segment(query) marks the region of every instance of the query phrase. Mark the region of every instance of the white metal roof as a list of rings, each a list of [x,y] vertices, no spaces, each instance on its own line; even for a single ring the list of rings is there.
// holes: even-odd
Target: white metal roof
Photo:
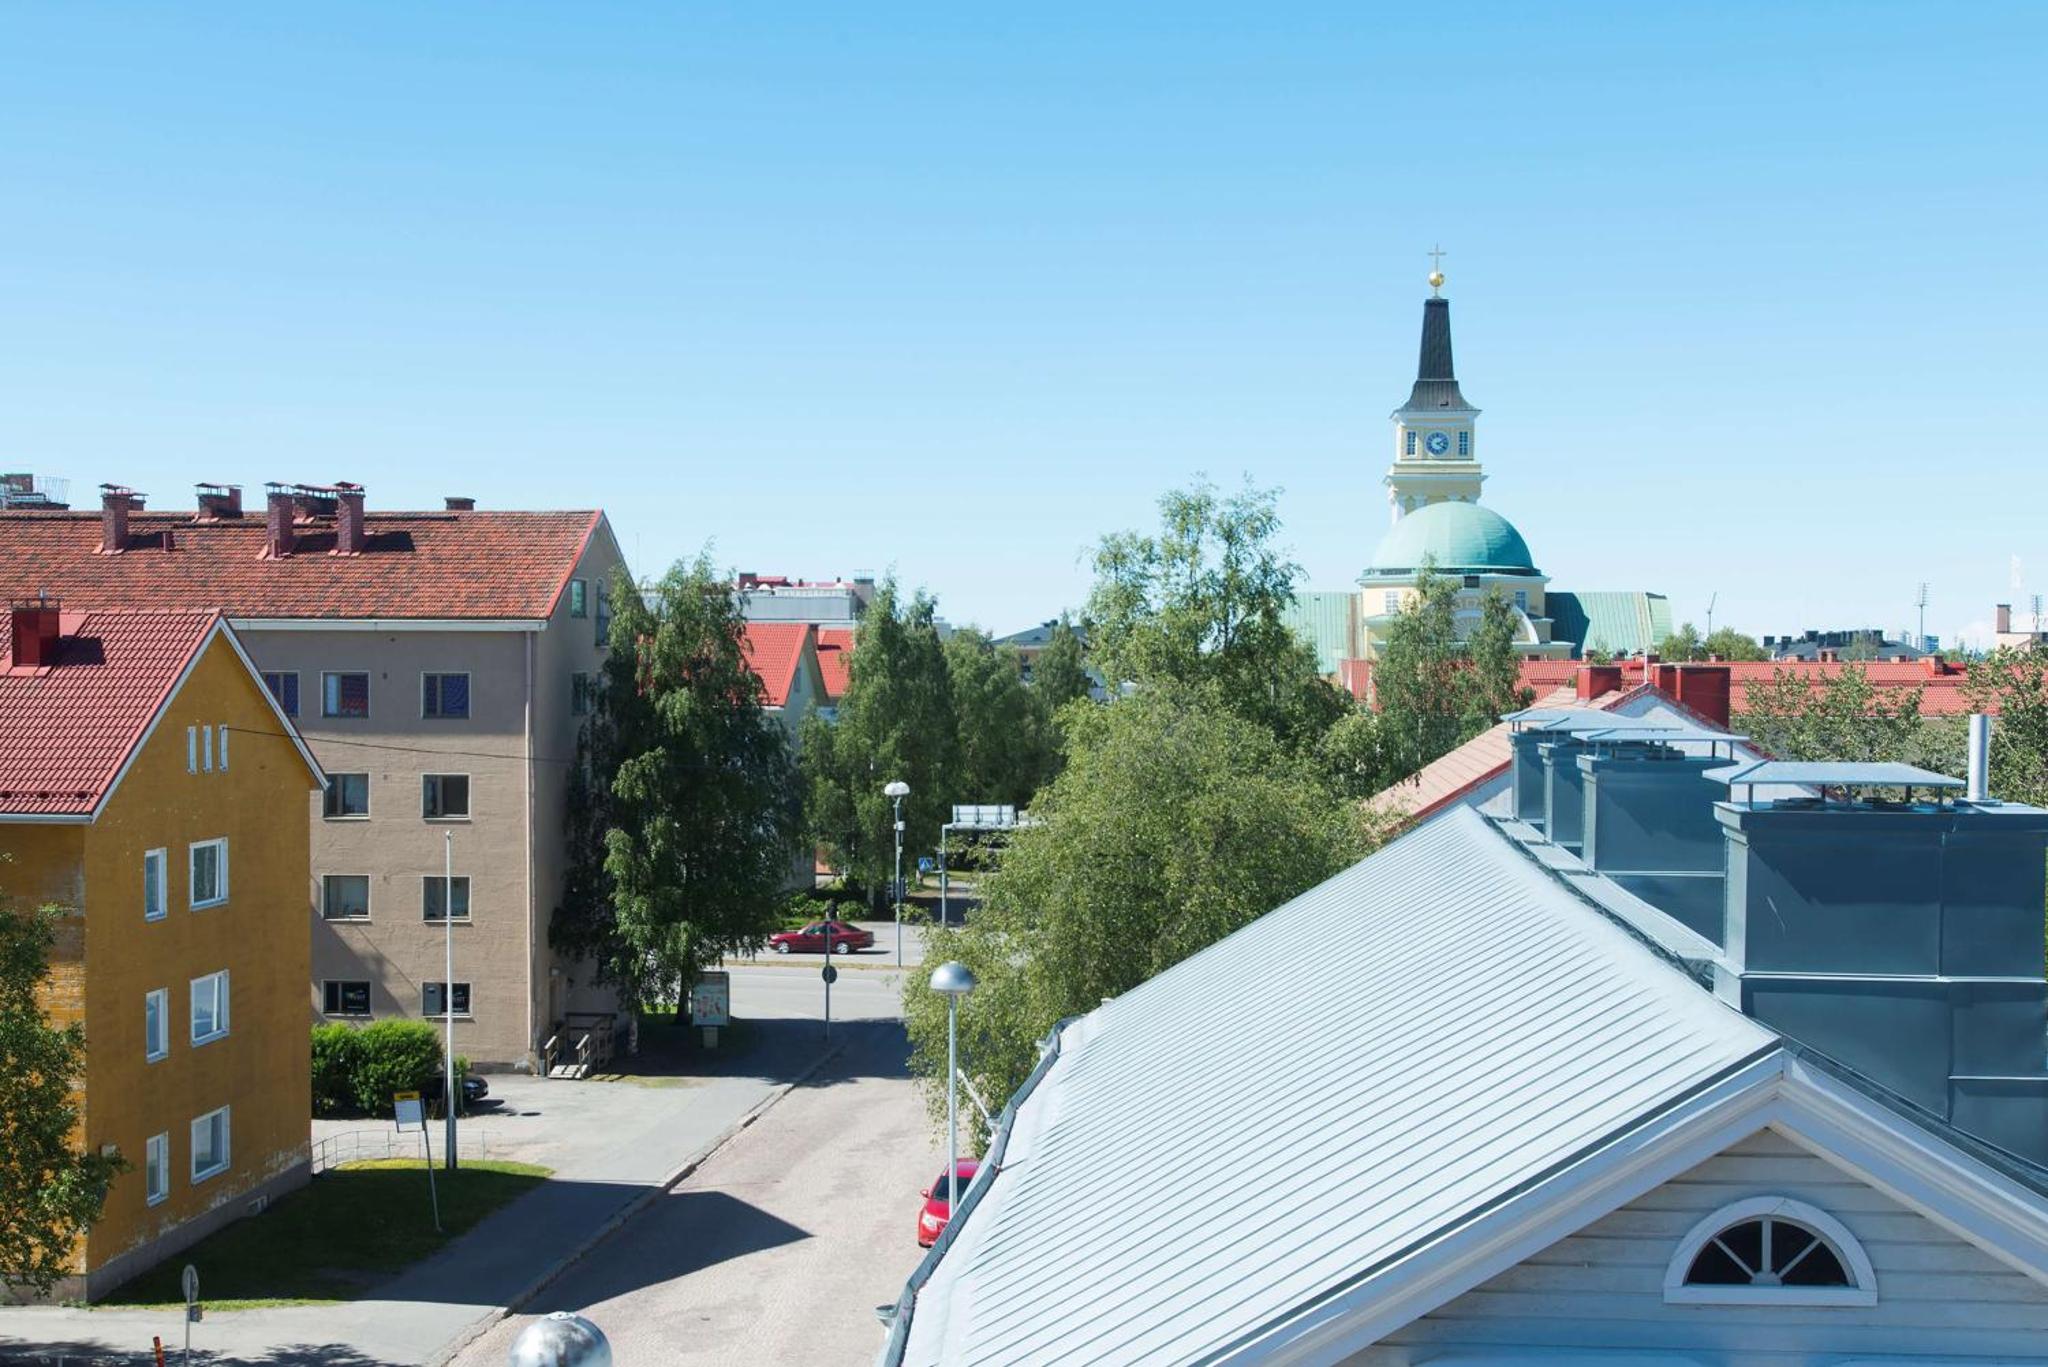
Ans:
[[[917,1297],[904,1363],[1192,1363],[1246,1342],[1274,1321],[1427,1255],[1430,1242],[1589,1155],[1668,1105],[1771,1047],[1777,1037],[1718,1002],[1580,900],[1470,810],[1455,810],[1066,1028],[1060,1054],[1016,1112],[1003,1164]]]

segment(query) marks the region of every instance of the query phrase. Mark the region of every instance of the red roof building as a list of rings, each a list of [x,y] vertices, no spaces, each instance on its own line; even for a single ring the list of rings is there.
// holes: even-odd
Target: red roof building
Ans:
[[[836,706],[845,693],[850,683],[850,663],[856,640],[856,630],[851,628],[821,628],[817,632],[817,653],[826,698],[830,706]]]
[[[817,642],[820,629],[808,623],[751,621],[746,624],[742,644],[747,664],[763,685],[765,707],[780,714],[793,731],[812,706],[827,705]]]

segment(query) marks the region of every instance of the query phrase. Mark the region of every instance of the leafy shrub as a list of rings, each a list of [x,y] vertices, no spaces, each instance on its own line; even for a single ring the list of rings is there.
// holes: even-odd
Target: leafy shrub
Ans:
[[[353,1076],[354,1103],[363,1111],[378,1114],[390,1113],[394,1092],[419,1090],[441,1064],[441,1040],[433,1026],[423,1021],[394,1019],[377,1022],[357,1032],[358,1057]]]
[[[332,1115],[352,1109],[356,1103],[354,1080],[361,1055],[360,1031],[348,1024],[332,1023],[315,1026],[312,1030],[312,1102],[315,1115]]]
[[[780,912],[782,930],[797,930],[821,920],[839,918],[840,908],[832,901],[797,893],[790,896],[784,903]]]

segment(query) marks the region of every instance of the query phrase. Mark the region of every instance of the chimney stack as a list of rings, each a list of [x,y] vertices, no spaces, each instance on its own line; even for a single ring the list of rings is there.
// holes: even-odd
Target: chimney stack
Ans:
[[[335,487],[336,504],[336,538],[333,554],[350,556],[359,555],[364,551],[367,538],[365,524],[365,491],[361,486],[339,480]]]
[[[1671,681],[1669,696],[1719,727],[1728,727],[1731,717],[1731,672],[1725,664],[1710,663],[1669,666]]]
[[[445,507],[447,511],[473,511],[476,506],[476,498],[467,496],[445,496]]]
[[[243,514],[241,487],[237,485],[201,483],[196,486],[197,492],[198,520],[208,522],[240,519]]]
[[[123,486],[103,484],[101,488],[102,496],[102,541],[99,554],[120,554],[125,548],[128,537],[130,512],[141,505],[142,496]]]
[[[1988,770],[1991,734],[1991,720],[1990,715],[1979,713],[1968,717],[1967,748],[1966,797],[1971,802],[1985,802],[1988,798]]]
[[[1999,634],[2006,634],[2011,632],[2011,604],[2000,603],[1994,606],[1994,631]]]
[[[35,668],[51,666],[60,634],[60,601],[40,595],[33,599],[16,600],[11,607],[11,662],[13,666]]]
[[[1576,695],[1580,700],[1590,701],[1610,692],[1620,691],[1622,684],[1623,671],[1619,665],[1583,665],[1576,671]]]
[[[272,484],[267,487],[266,540],[263,554],[265,558],[287,558],[293,554],[295,538],[296,499],[291,486]]]

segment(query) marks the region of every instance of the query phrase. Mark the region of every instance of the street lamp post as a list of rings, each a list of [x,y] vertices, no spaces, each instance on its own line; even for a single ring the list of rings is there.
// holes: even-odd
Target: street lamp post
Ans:
[[[948,1064],[947,1097],[948,1164],[947,1168],[948,1228],[958,1218],[957,1161],[957,1011],[959,1000],[975,988],[977,981],[966,965],[950,960],[934,971],[930,979],[931,990],[946,995],[948,1002]]]
[[[904,826],[901,814],[902,799],[910,794],[910,786],[902,780],[894,780],[885,785],[883,794],[892,800],[894,812],[895,866],[892,899],[895,922],[896,962],[899,968],[903,966],[902,942],[902,850]]]

